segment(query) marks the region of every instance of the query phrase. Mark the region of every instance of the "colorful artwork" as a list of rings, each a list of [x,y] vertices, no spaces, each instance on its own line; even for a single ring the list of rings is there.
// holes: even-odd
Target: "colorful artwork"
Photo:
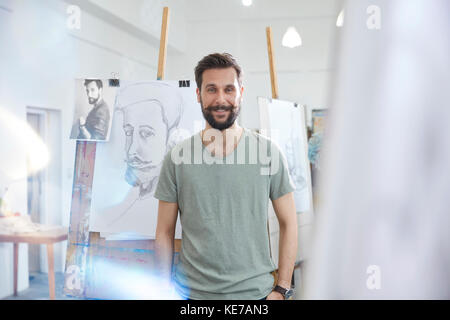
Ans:
[[[312,111],[312,133],[315,134],[323,133],[325,120],[326,115],[327,111],[326,109],[315,109],[313,110]]]

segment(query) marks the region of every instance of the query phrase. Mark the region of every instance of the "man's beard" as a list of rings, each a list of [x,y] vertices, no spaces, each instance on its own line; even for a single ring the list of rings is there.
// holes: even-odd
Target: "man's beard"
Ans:
[[[155,178],[157,178],[157,172],[154,172],[156,168],[155,166],[149,166],[148,168],[141,170],[135,168],[127,164],[127,167],[125,175],[125,179],[127,183],[133,187],[139,187],[139,198],[143,198],[149,195],[149,194],[153,194],[155,186]]]
[[[88,100],[89,100],[89,104],[94,105],[98,102],[100,97],[94,98],[89,97]]]
[[[139,186],[149,182],[153,176],[152,173],[156,168],[157,166],[152,165],[148,162],[144,161],[140,159],[136,156],[126,159],[127,167],[125,177],[125,181],[132,186]]]
[[[201,106],[203,115],[205,119],[210,125],[213,128],[222,131],[227,129],[232,126],[239,115],[241,109],[241,105],[235,106],[226,106],[222,105],[214,106],[210,106],[205,109],[201,100],[200,102]],[[214,118],[212,111],[218,111],[220,110],[231,111],[227,119],[223,122],[217,122]]]

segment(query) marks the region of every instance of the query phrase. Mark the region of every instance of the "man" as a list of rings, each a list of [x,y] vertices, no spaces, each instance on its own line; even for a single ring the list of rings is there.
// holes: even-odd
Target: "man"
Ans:
[[[243,90],[241,68],[230,54],[212,54],[203,58],[196,67],[197,96],[206,122],[206,129],[177,145],[164,159],[155,196],[159,201],[158,218],[156,234],[156,252],[163,276],[170,280],[174,243],[173,236],[179,209],[182,228],[182,246],[174,277],[175,288],[182,297],[192,299],[283,299],[292,294],[290,286],[297,250],[297,225],[292,183],[288,174],[286,161],[277,148],[270,140],[241,127],[236,122],[241,106]],[[278,276],[276,287],[271,273],[275,268],[270,256],[268,228],[268,201],[270,197],[280,224],[280,250]],[[264,174],[262,163],[246,161],[252,157],[250,150],[255,146],[270,153],[270,174]],[[194,159],[189,163],[178,163],[177,155],[180,150],[185,155],[193,154]],[[246,162],[235,164],[234,160],[243,155]],[[256,145],[246,145],[248,141],[256,141]],[[195,161],[200,152],[202,161]]]
[[[103,85],[101,80],[97,79],[86,79],[84,83],[89,104],[94,106],[93,108],[88,114],[87,118],[81,117],[79,119],[79,132],[78,139],[93,140],[106,140],[108,132],[110,119],[110,114],[109,107],[103,99]]]

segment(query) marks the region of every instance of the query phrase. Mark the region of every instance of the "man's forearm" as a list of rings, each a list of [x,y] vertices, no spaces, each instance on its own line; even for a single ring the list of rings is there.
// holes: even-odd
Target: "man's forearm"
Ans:
[[[277,284],[283,287],[289,288],[291,284],[292,275],[295,263],[297,252],[297,223],[294,224],[280,225],[279,255],[278,272],[278,279]]]
[[[88,131],[84,125],[82,126],[80,126],[80,130],[81,136],[85,139],[91,139],[91,135],[89,131]]]
[[[166,235],[157,235],[155,242],[155,250],[158,268],[160,273],[164,280],[171,281],[171,274],[173,261],[174,243],[174,238],[170,236]]]

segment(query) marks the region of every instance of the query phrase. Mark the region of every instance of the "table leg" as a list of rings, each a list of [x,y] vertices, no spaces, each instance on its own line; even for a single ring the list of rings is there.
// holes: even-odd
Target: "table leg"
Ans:
[[[13,245],[13,253],[14,257],[13,264],[14,274],[13,272],[14,279],[13,277],[14,285],[14,296],[17,296],[18,286],[18,255],[19,243],[14,242]]]
[[[54,300],[55,298],[55,285],[54,264],[54,257],[53,244],[47,244],[48,267],[48,272],[49,292],[50,300]]]

